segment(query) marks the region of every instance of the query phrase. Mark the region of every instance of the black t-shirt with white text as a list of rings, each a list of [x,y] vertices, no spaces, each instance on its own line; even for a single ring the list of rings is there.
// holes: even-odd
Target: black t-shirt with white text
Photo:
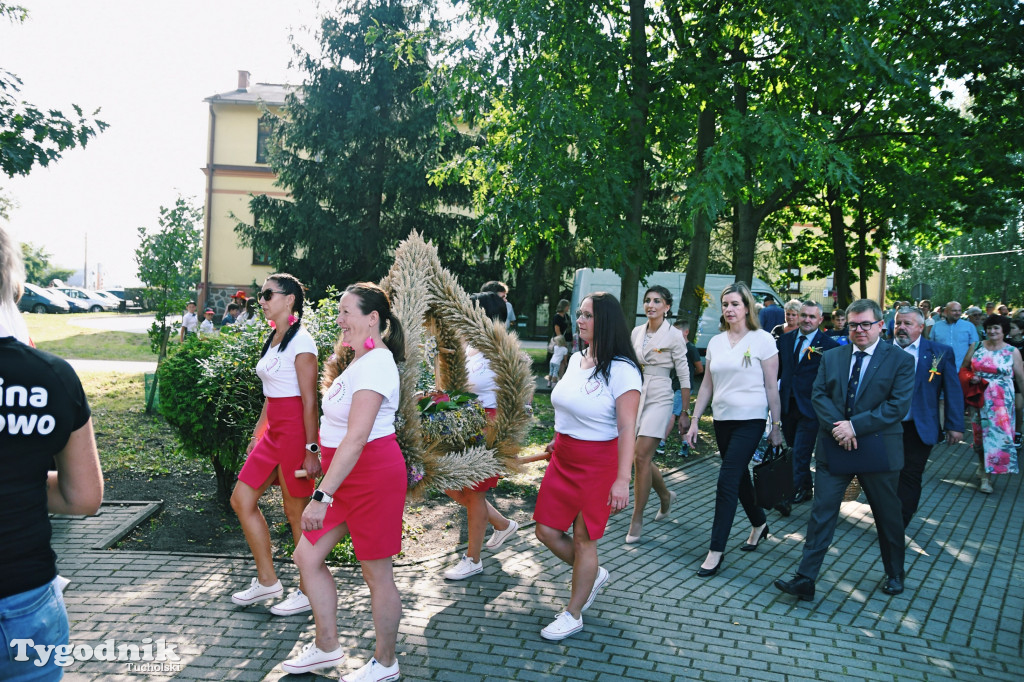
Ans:
[[[64,449],[72,433],[86,424],[90,416],[90,409],[80,381],[69,364],[56,356],[30,347],[9,336],[0,339],[0,482],[0,598],[43,586],[56,576],[56,557],[50,546],[51,529],[48,516],[47,487],[47,472],[53,457]]]

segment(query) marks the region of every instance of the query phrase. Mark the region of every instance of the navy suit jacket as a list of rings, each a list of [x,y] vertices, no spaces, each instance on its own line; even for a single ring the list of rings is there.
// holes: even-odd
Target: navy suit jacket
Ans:
[[[780,396],[783,413],[788,410],[791,398],[795,396],[798,409],[803,416],[814,420],[815,414],[811,399],[811,393],[822,357],[822,353],[839,345],[836,341],[820,331],[816,331],[811,338],[810,346],[820,348],[821,352],[808,354],[806,345],[802,350],[800,362],[796,362],[794,356],[796,339],[800,333],[799,329],[782,335],[778,342],[780,364],[779,375],[781,380]]]
[[[909,354],[881,340],[876,348],[867,368],[863,372],[850,420],[858,437],[879,434],[883,437],[890,472],[900,471],[904,465],[902,420],[909,410],[914,388],[914,361]],[[812,400],[819,425],[818,439],[831,439],[833,424],[844,419],[846,396],[850,373],[852,355],[856,347],[853,343],[824,352],[812,392]],[[825,448],[819,445],[816,450],[816,461],[827,466]]]
[[[919,343],[918,358],[913,396],[911,406],[911,416],[921,441],[927,445],[933,445],[938,442],[940,433],[939,414],[939,400],[940,392],[944,392],[945,409],[945,429],[951,431],[964,432],[964,400],[953,349],[949,346],[931,341],[921,336]],[[940,374],[932,376],[930,371],[936,357],[938,361],[937,368]]]

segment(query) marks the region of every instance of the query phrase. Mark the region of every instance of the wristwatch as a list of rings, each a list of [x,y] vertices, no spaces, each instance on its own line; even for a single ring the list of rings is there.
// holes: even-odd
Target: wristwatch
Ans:
[[[305,446],[305,449],[310,452],[314,454],[319,454],[320,450],[320,446],[315,442],[311,443],[307,443]]]
[[[333,503],[333,496],[317,488],[312,495],[312,500],[330,505]]]

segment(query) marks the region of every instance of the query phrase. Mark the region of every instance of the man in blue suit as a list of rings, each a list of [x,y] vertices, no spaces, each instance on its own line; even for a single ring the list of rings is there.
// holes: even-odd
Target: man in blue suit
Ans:
[[[903,420],[904,467],[900,474],[897,492],[901,502],[904,528],[908,526],[918,507],[921,494],[922,475],[932,448],[940,439],[939,408],[940,398],[945,401],[945,441],[952,444],[962,442],[964,429],[964,401],[953,350],[950,346],[930,341],[922,336],[924,325],[923,313],[917,307],[904,307],[898,310],[895,320],[895,339],[898,346],[915,358],[916,365],[914,387],[910,411]]]
[[[823,320],[823,311],[818,303],[809,300],[802,303],[798,329],[781,336],[778,343],[780,363],[780,396],[782,407],[782,430],[786,441],[792,449],[794,484],[794,497],[775,508],[787,517],[793,505],[809,500],[813,497],[813,489],[810,463],[819,426],[811,400],[811,393],[823,353],[838,346],[837,342],[817,329]]]

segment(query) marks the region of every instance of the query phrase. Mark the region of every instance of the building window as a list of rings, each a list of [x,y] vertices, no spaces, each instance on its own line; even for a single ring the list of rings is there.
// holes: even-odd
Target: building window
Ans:
[[[269,254],[263,252],[259,252],[253,249],[252,260],[252,265],[265,266],[270,266],[270,261]]]
[[[268,147],[273,129],[272,118],[268,115],[263,115],[259,120],[258,124],[256,158],[256,163],[264,164],[268,163]]]

